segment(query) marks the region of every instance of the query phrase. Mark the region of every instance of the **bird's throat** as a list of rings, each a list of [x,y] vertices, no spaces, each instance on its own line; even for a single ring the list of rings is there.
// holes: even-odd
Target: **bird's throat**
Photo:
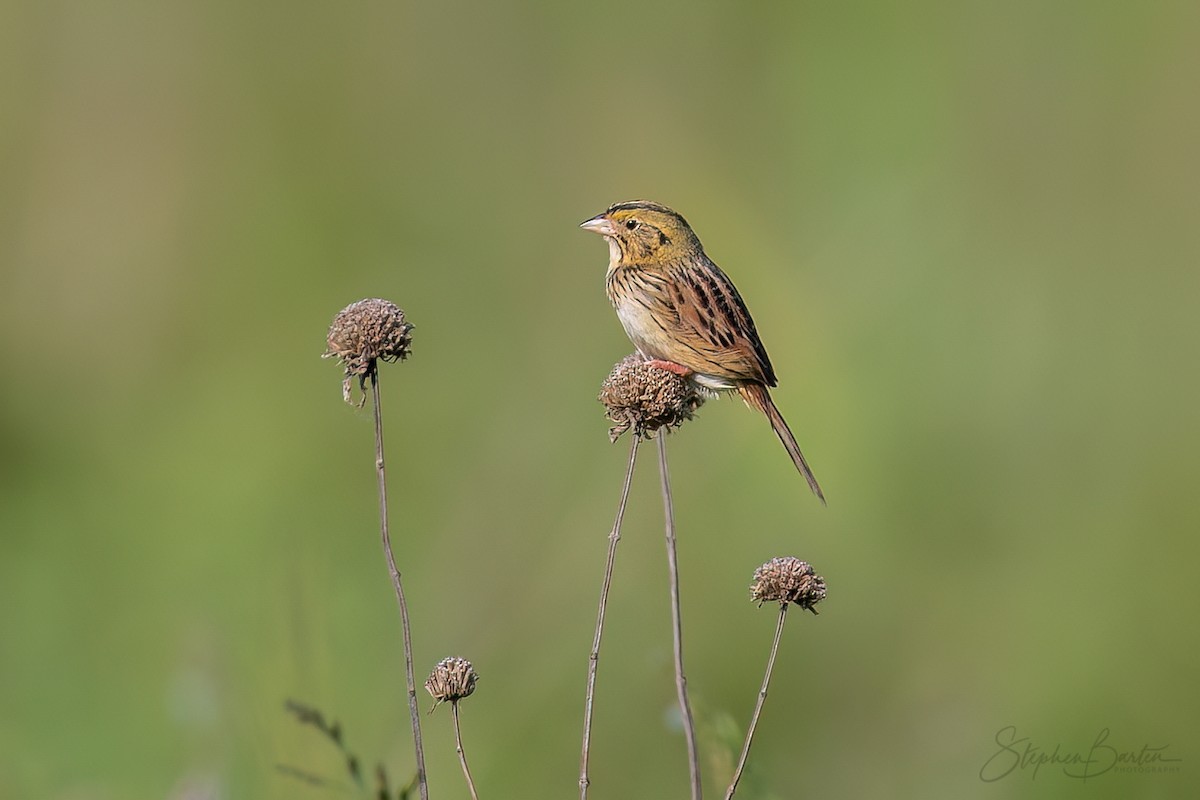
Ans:
[[[619,267],[622,259],[622,252],[619,243],[615,237],[605,237],[605,240],[608,245],[610,253],[610,263],[608,268],[609,274]]]

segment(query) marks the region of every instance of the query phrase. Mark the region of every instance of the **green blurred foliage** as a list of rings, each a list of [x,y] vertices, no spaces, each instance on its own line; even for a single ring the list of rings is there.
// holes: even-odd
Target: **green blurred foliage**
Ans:
[[[574,227],[613,201],[645,196],[679,207],[747,297],[782,380],[776,395],[829,495],[827,510],[813,501],[765,423],[734,402],[713,403],[669,441],[679,521],[686,643],[710,794],[722,791],[758,688],[775,614],[746,600],[752,569],[776,554],[812,560],[831,586],[820,618],[793,616],[741,797],[1189,797],[1197,769],[1197,598],[1200,197],[1200,7],[1193,3],[410,3],[50,2],[0,10],[0,482],[0,798],[343,797],[279,774],[281,763],[341,779],[339,754],[282,710],[294,696],[341,720],[351,749],[402,777],[412,771],[397,617],[377,541],[370,415],[342,405],[337,366],[318,359],[332,314],[365,295],[396,300],[416,325],[414,358],[382,373],[395,533],[413,614],[419,672],[451,653],[472,659],[482,678],[462,715],[476,779],[487,797],[565,797],[575,793],[584,680],[603,559],[627,445],[609,446],[595,392],[610,366],[630,349],[603,296],[604,245]],[[687,790],[682,740],[674,718],[660,505],[649,448],[631,496],[600,672],[592,776],[595,797],[680,797]],[[983,784],[979,774],[1007,724],[1046,749],[1086,750],[1104,727],[1123,750],[1167,744],[1181,771],[1072,780],[1051,766]],[[434,797],[464,796],[446,713],[424,721]]]

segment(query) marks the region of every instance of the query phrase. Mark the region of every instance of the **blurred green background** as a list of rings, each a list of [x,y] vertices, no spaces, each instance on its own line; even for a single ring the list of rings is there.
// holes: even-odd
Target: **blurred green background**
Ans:
[[[342,404],[338,366],[318,358],[333,313],[366,295],[396,300],[416,325],[414,357],[382,373],[395,535],[412,611],[418,673],[453,653],[474,660],[482,681],[463,711],[467,749],[485,797],[573,797],[576,787],[585,673],[604,556],[628,444],[610,446],[596,393],[611,364],[631,350],[602,292],[607,249],[575,225],[615,201],[648,196],[681,210],[748,300],[782,381],[776,394],[830,499],[821,509],[762,420],[732,400],[712,403],[669,441],[679,526],[688,668],[711,796],[722,792],[760,680],[776,615],[746,599],[753,568],[776,554],[810,559],[831,586],[820,617],[792,615],[741,797],[1191,797],[1200,763],[1197,612],[1200,292],[1200,8],[1194,3],[417,3],[51,2],[0,10],[0,536],[0,798],[318,798],[350,795],[336,751],[283,712],[285,698],[304,699],[342,721],[352,750],[402,776],[412,773],[397,615],[378,542],[370,414]],[[652,449],[644,449],[621,545],[599,682],[592,773],[593,797],[684,797],[687,771],[674,709],[661,513]],[[1087,752],[1103,728],[1121,751],[1166,745],[1176,773],[1109,773],[1082,783],[1053,765],[980,781],[1007,725],[1044,751]],[[465,797],[445,711],[424,719],[433,797]],[[312,787],[279,773],[281,763],[333,778],[336,786]]]

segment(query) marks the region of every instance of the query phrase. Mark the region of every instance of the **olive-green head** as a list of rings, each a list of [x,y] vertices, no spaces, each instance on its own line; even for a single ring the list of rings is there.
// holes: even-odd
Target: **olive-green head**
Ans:
[[[603,213],[582,223],[580,227],[604,236],[609,243],[613,261],[622,264],[653,264],[674,262],[703,254],[701,243],[684,218],[669,207],[650,201],[637,200],[615,204]]]

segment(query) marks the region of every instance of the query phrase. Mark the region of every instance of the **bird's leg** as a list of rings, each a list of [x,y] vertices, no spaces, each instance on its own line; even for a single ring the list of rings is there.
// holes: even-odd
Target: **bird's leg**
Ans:
[[[684,378],[690,377],[695,371],[687,367],[671,361],[656,359],[651,359],[646,362],[648,366],[664,370],[672,373]]]

